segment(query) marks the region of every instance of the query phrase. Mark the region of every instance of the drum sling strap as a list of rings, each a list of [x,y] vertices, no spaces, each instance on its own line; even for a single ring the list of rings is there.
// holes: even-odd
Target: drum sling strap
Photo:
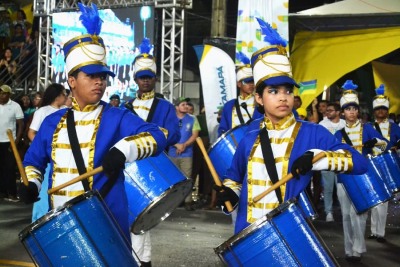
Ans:
[[[261,148],[265,165],[271,181],[274,184],[278,182],[278,176],[275,164],[275,160],[273,154],[269,137],[267,129],[265,127],[260,130],[259,136],[260,134],[260,138]],[[283,202],[280,187],[278,187],[275,191],[277,197],[280,204]]]
[[[376,121],[374,124],[376,130],[377,130],[383,137],[382,132],[378,123]]]
[[[243,117],[240,107],[238,99],[236,99],[235,102],[235,106],[237,115],[241,124],[244,124],[245,123]]]
[[[80,147],[75,126],[74,115],[72,109],[69,109],[67,115],[67,129],[68,135],[71,145],[71,149],[80,175],[86,173],[86,169]],[[114,184],[117,179],[108,179],[104,186],[101,188],[100,194],[102,197],[104,199]],[[82,182],[85,192],[90,191],[89,183],[87,179],[83,179]]]
[[[341,131],[343,138],[348,145],[353,146],[353,145],[348,135],[345,130],[345,128],[341,129]]]
[[[155,112],[155,110],[159,101],[160,100],[156,97],[154,97],[149,113],[147,117],[146,122],[151,122],[154,116]],[[133,103],[135,99],[135,97],[132,101],[132,109],[129,109],[136,115],[138,115],[134,109],[133,107]]]

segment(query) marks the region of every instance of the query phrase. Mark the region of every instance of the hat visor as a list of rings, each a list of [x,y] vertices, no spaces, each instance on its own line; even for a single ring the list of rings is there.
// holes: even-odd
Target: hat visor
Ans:
[[[156,77],[155,73],[149,70],[142,70],[135,73],[135,78],[139,78],[147,76],[152,78]]]
[[[389,108],[385,106],[381,105],[382,106],[377,106],[373,108],[373,110],[382,109],[389,110]]]
[[[80,70],[87,74],[108,73],[107,74],[113,77],[115,77],[115,75],[108,67],[101,65],[96,65],[92,64],[94,65],[90,65],[84,66],[79,68]]]
[[[254,81],[253,77],[247,77],[249,78],[245,78],[240,81],[242,81],[246,83],[254,82]]]
[[[272,77],[265,80],[262,82],[267,86],[273,86],[285,84],[291,84],[297,87],[297,88],[301,88],[300,87],[294,80],[294,79],[287,76],[275,76],[277,77]]]
[[[355,102],[351,102],[344,104],[342,107],[342,109],[344,109],[351,106],[358,108],[359,108],[359,104]]]

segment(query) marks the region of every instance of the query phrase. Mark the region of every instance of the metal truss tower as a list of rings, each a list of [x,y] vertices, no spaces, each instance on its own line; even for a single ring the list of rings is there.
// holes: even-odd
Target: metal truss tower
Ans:
[[[185,16],[185,9],[192,9],[192,0],[155,0],[155,8],[162,8],[162,22],[161,73],[160,82],[161,92],[171,103],[174,97],[182,96],[183,68],[184,36]]]
[[[162,39],[161,78],[161,91],[172,103],[173,97],[176,93],[175,90],[178,89],[178,96],[182,95],[183,56],[184,34],[184,9],[192,9],[192,0],[158,0],[154,1],[140,0],[90,0],[86,1],[76,0],[34,0],[34,15],[39,17],[39,25],[38,55],[37,90],[43,90],[51,83],[52,71],[50,62],[52,41],[52,13],[71,11],[79,9],[77,3],[81,2],[87,5],[93,3],[97,5],[99,9],[110,8],[118,8],[148,5],[155,5],[155,8],[162,8]]]

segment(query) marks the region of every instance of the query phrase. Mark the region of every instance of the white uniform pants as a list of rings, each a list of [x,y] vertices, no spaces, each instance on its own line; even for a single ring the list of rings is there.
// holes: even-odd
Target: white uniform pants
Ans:
[[[147,230],[144,234],[136,235],[132,233],[131,234],[132,247],[137,256],[141,262],[150,262],[151,260],[151,245],[150,232],[148,231]]]
[[[384,237],[385,233],[385,229],[387,216],[388,206],[388,201],[384,203],[380,204],[371,209],[371,234],[376,236],[383,237]]]
[[[337,182],[337,193],[338,199],[340,203],[343,220],[344,242],[346,256],[360,256],[360,254],[366,252],[365,235],[366,221],[368,216],[367,212],[358,215],[352,204],[352,203],[345,190],[343,184]]]

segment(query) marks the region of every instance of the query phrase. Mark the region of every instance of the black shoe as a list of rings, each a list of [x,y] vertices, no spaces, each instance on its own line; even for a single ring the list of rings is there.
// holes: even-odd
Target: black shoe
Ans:
[[[151,267],[152,266],[151,261],[149,262],[142,262],[141,260],[140,264],[141,263],[140,267]]]
[[[346,255],[345,258],[346,261],[351,262],[352,258],[352,256]]]
[[[370,235],[366,238],[371,239],[377,239],[377,236],[373,234]]]
[[[187,203],[189,204],[185,204],[184,207],[186,211],[195,211],[195,207],[191,204]]]
[[[377,236],[376,239],[377,242],[381,243],[385,243],[386,241],[387,240],[383,237]]]

